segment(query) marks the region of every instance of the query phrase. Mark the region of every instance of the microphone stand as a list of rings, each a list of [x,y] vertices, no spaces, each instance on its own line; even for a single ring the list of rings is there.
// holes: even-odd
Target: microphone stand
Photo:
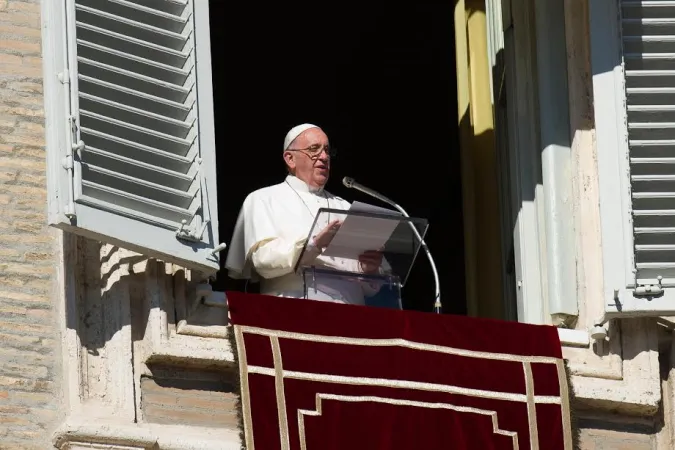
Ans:
[[[440,289],[440,283],[437,269],[430,251],[426,243],[422,238],[415,226],[411,221],[409,225],[421,247],[422,247],[431,267],[435,284],[435,291],[434,312],[440,315],[442,308]],[[399,205],[392,200],[375,191],[360,185],[352,179],[346,176],[343,180],[343,184],[349,188],[354,188],[383,202],[392,206],[402,214],[405,218],[410,218],[409,214]]]

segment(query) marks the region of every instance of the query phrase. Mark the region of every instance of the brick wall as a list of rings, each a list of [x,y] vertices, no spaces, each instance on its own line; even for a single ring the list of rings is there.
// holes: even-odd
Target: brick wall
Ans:
[[[578,438],[578,450],[659,450],[673,447],[658,445],[657,435],[662,428],[656,424],[660,421],[658,417],[636,417],[617,415],[606,413],[593,413],[588,411],[578,418],[579,433]]]
[[[143,414],[143,421],[150,423],[195,425],[196,426],[229,428],[234,430],[238,429],[236,406],[236,396],[232,382],[234,374],[221,370],[216,371],[182,368],[165,368],[152,367],[153,376],[141,378],[141,406]]]
[[[53,429],[59,419],[57,410],[58,350],[58,330],[52,304],[53,279],[55,260],[53,253],[53,231],[46,226],[46,200],[40,24],[40,0],[0,0],[0,301],[0,449],[48,449]]]
[[[579,450],[653,450],[657,448],[652,435],[640,434],[601,429],[591,430],[582,430],[579,442]]]

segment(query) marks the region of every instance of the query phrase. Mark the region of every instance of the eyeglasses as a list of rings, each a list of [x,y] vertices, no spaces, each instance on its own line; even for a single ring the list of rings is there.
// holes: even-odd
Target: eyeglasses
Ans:
[[[288,151],[299,151],[305,153],[309,157],[314,160],[318,159],[322,151],[325,151],[328,156],[332,158],[336,156],[338,150],[328,145],[323,146],[319,144],[315,144],[311,146],[303,149],[288,149]]]

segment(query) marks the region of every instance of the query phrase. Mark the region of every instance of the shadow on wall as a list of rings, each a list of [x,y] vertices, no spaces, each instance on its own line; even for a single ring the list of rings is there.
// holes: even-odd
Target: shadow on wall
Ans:
[[[188,281],[184,270],[117,247],[84,238],[65,234],[65,248],[74,262],[67,272],[66,328],[77,333],[77,341],[66,335],[70,358],[68,370],[79,372],[82,384],[79,394],[83,403],[99,401],[121,416],[140,422],[236,428],[236,372],[226,358],[227,340],[222,330],[227,324],[227,309],[206,306],[190,292],[195,292],[195,283]],[[209,359],[208,352],[217,353],[216,357]]]

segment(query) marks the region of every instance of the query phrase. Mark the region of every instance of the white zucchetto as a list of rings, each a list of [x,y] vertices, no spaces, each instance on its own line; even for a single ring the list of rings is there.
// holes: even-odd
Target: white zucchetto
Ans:
[[[287,134],[284,140],[284,151],[286,151],[291,144],[300,134],[309,129],[314,128],[319,128],[318,126],[312,124],[307,123],[299,125],[292,128]]]

